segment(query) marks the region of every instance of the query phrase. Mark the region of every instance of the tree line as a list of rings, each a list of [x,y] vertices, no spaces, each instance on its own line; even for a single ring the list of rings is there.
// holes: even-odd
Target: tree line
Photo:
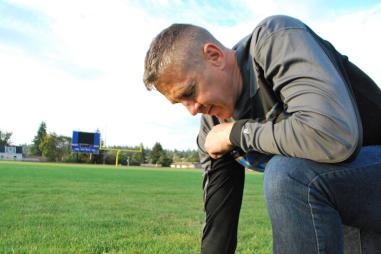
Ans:
[[[48,134],[46,123],[42,122],[39,127],[36,135],[33,139],[32,144],[23,145],[23,152],[25,156],[39,156],[48,161],[55,162],[71,162],[109,164],[115,164],[116,152],[100,150],[99,154],[71,153],[71,137],[59,135],[53,132]],[[160,143],[156,142],[152,148],[143,148],[143,151],[138,153],[134,152],[122,152],[119,156],[119,163],[123,165],[140,165],[144,163],[157,164],[164,166],[168,166],[174,162],[199,162],[199,158],[197,150],[191,150],[191,149],[183,151],[179,150],[170,150],[164,149]],[[0,145],[11,145],[12,132],[5,132],[0,130]],[[144,145],[140,144],[139,146],[122,146],[110,147],[112,148],[138,150]]]

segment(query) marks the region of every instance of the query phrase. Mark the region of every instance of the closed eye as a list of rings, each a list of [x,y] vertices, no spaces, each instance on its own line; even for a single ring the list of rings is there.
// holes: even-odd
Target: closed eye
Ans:
[[[191,84],[187,90],[185,91],[184,92],[180,97],[180,99],[185,100],[194,99],[196,95],[196,86],[195,84]]]

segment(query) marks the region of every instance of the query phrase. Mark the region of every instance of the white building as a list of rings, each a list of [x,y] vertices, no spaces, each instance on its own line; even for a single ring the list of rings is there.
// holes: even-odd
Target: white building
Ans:
[[[21,160],[23,159],[22,152],[22,147],[20,146],[0,146],[0,160]]]
[[[170,165],[171,168],[184,168],[182,169],[189,168],[199,168],[199,169],[201,168],[201,164],[200,163],[188,162],[175,162]]]

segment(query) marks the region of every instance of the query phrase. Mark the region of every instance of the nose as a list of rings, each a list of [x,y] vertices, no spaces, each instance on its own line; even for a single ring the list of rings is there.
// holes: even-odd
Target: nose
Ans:
[[[182,100],[182,105],[184,105],[191,114],[193,116],[195,116],[198,112],[199,114],[199,112],[201,105],[202,104],[200,104],[195,101],[188,100],[184,100],[183,102]]]

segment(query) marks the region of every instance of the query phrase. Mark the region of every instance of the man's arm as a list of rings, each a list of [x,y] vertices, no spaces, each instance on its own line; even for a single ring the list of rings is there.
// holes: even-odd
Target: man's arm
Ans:
[[[286,17],[279,17],[267,22],[258,32],[253,51],[254,59],[263,71],[264,78],[272,88],[282,99],[289,117],[276,123],[270,121],[261,123],[250,120],[242,120],[235,123],[230,134],[230,141],[233,145],[241,147],[245,151],[255,150],[262,153],[281,154],[287,156],[305,158],[321,162],[340,162],[349,158],[361,144],[362,132],[361,123],[355,103],[342,76],[335,67],[331,60],[306,27],[300,22],[294,19]],[[274,28],[276,23],[282,26]]]

